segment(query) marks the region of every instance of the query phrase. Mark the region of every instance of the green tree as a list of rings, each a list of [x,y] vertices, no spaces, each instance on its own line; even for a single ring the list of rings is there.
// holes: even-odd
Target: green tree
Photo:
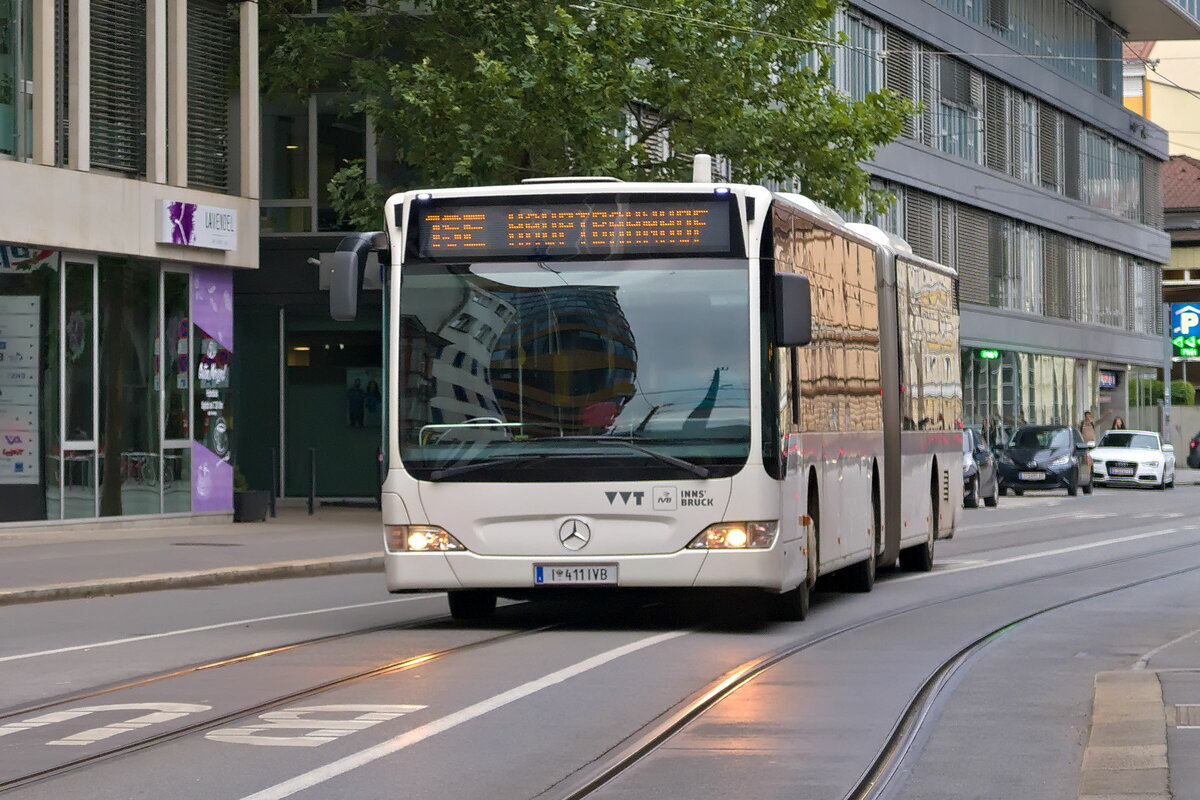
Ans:
[[[378,136],[413,170],[414,186],[368,188],[360,165],[338,175],[331,188],[340,210],[355,226],[378,221],[378,201],[386,188],[507,183],[530,177],[595,174],[634,180],[687,179],[693,152],[705,152],[729,157],[735,181],[798,180],[808,196],[840,209],[883,208],[890,198],[872,187],[860,163],[897,135],[913,104],[886,88],[856,101],[835,91],[829,76],[835,52],[857,53],[829,30],[839,0],[425,0],[416,12],[408,0],[355,0],[320,25],[303,16],[309,0],[261,0],[264,35],[263,81],[267,95],[305,97],[315,91],[334,91],[346,98],[346,111],[370,114]],[[662,135],[668,138],[670,155],[662,158]]]

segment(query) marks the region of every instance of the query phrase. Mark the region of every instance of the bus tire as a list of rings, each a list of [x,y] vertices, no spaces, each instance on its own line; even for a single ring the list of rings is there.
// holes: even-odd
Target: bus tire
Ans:
[[[806,580],[793,589],[770,597],[771,615],[774,619],[782,621],[802,621],[806,618],[810,605],[810,591]]]
[[[901,550],[899,557],[901,567],[906,571],[923,572],[928,572],[932,570],[934,561],[934,549],[938,531],[939,510],[938,503],[938,485],[935,472],[935,477],[931,481],[931,493],[930,524],[927,538],[924,543]]]
[[[850,591],[866,593],[871,591],[875,582],[879,539],[879,524],[878,501],[874,496],[872,502],[872,530],[870,534],[870,552],[865,560],[845,568],[844,575],[847,587]]]
[[[494,614],[497,602],[497,597],[496,593],[483,590],[454,590],[447,593],[451,616],[458,620],[475,620],[489,618]]]

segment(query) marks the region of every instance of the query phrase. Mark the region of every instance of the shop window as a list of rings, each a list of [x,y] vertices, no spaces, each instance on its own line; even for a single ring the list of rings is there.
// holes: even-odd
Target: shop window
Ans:
[[[61,455],[58,450],[59,316],[58,253],[0,245],[0,522],[57,519],[61,513],[61,493],[57,476]]]
[[[137,262],[101,258],[99,269],[99,352],[102,368],[99,373],[99,445],[98,450],[99,516],[159,514],[161,510],[160,481],[164,471],[160,462],[159,401],[160,382],[156,374],[155,349],[158,327],[159,270]]]

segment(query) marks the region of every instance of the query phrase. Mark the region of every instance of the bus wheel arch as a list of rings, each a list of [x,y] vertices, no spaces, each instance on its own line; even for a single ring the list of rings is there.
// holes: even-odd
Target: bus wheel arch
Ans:
[[[900,564],[903,569],[910,571],[926,572],[931,571],[933,567],[935,542],[938,534],[940,508],[939,504],[941,487],[938,478],[938,466],[936,456],[932,462],[930,489],[929,524],[926,540],[920,544],[906,548],[900,552]]]

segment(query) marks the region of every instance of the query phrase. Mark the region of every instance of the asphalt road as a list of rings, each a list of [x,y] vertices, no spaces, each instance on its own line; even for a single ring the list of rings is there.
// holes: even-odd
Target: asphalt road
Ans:
[[[969,510],[955,540],[938,543],[936,568],[931,574],[885,573],[870,595],[820,590],[804,623],[760,623],[739,596],[691,596],[667,603],[508,604],[485,626],[450,622],[443,596],[386,596],[379,576],[351,575],[6,607],[0,641],[0,784],[44,772],[43,778],[7,787],[16,798],[463,798],[567,798],[602,766],[731,673],[766,654],[796,650],[714,704],[591,795],[600,798],[843,798],[871,765],[921,685],[952,655],[996,630],[949,678],[924,717],[883,796],[911,798],[1073,798],[1077,795],[1098,672],[1129,669],[1143,656],[1200,626],[1200,486],[1169,491],[1105,490],[1075,498],[1050,495],[1001,498],[1000,508]],[[1200,682],[1186,669],[1200,661],[1195,635],[1154,654],[1147,663],[1172,665],[1163,695],[1200,704]],[[1200,753],[1183,728],[1170,732],[1172,767],[1182,776]]]

